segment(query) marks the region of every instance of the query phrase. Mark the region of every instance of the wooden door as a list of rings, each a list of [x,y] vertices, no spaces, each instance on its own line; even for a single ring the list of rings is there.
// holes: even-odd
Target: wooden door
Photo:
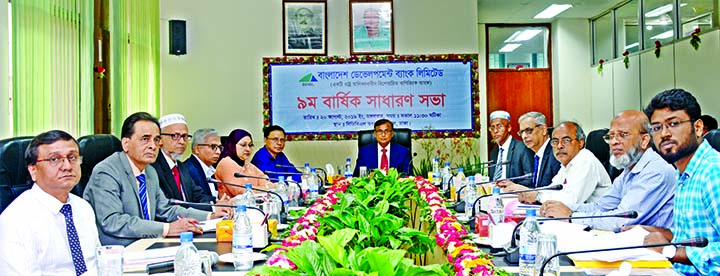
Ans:
[[[109,70],[110,65],[109,60],[110,45],[109,22],[109,0],[94,0],[94,49],[94,68],[102,67],[106,70],[102,78],[99,73],[94,73],[95,78],[94,81],[94,134],[111,134],[111,128],[110,119],[111,114],[110,109]]]

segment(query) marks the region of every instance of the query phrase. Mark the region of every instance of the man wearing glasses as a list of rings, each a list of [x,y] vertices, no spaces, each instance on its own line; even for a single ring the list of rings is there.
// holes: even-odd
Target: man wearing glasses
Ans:
[[[605,169],[597,158],[589,150],[584,149],[585,135],[581,127],[576,122],[566,121],[561,123],[554,129],[550,143],[553,148],[553,153],[556,159],[561,163],[561,168],[553,179],[552,184],[563,184],[563,190],[555,191],[526,192],[519,195],[519,201],[529,203],[543,203],[550,200],[559,201],[566,205],[593,202],[597,201],[608,189],[611,183],[610,179]]]
[[[188,170],[194,182],[200,186],[204,194],[217,198],[218,192],[215,185],[207,181],[207,179],[213,177],[215,173],[215,168],[213,166],[218,160],[223,148],[219,134],[215,129],[209,128],[203,128],[194,132],[191,145],[192,155],[185,160],[183,164]]]
[[[210,212],[171,205],[159,186],[158,174],[151,165],[157,158],[160,141],[160,130],[158,120],[146,112],[137,112],[126,118],[122,126],[121,137],[122,151],[113,154],[95,166],[83,196],[94,208],[100,240],[103,245],[127,245],[139,239],[178,236],[183,232],[191,231],[195,233],[202,234],[198,221],[223,217],[228,214],[222,211]]]
[[[409,149],[401,145],[390,142],[394,134],[393,129],[393,123],[387,119],[380,119],[374,123],[374,134],[378,143],[375,143],[364,146],[359,149],[356,164],[353,175],[359,177],[359,171],[362,166],[366,167],[368,171],[378,168],[384,170],[391,168],[396,168],[399,173],[403,173],[407,175],[412,175],[412,170],[410,153]]]
[[[502,110],[498,110],[490,113],[489,130],[490,134],[493,140],[498,146],[490,152],[490,159],[495,161],[489,165],[489,175],[493,181],[497,181],[508,178],[521,176],[533,173],[533,165],[532,152],[522,143],[514,139],[511,134],[512,129],[510,124],[510,114]],[[532,181],[531,177],[526,179],[519,179],[517,183],[527,187],[531,187]]]
[[[180,200],[197,203],[210,203],[215,201],[215,197],[203,193],[200,185],[195,183],[190,174],[186,166],[179,162],[185,152],[188,140],[192,138],[188,131],[187,123],[183,115],[179,114],[171,114],[162,116],[159,120],[161,131],[161,136],[160,153],[155,162],[151,164],[158,173],[160,187],[167,198]],[[194,208],[208,211],[212,211],[212,206],[190,206]]]
[[[32,139],[25,153],[25,163],[34,183],[33,187],[19,195],[0,215],[0,275],[97,275],[95,248],[100,245],[92,207],[85,200],[69,192],[80,181],[82,157],[76,140],[68,133],[58,130],[52,130],[38,135]]]
[[[254,165],[261,171],[266,174],[272,179],[276,179],[280,176],[285,176],[286,179],[293,177],[295,181],[300,181],[300,173],[283,152],[285,147],[286,139],[285,131],[281,126],[274,125],[263,128],[264,141],[265,146],[259,149],[254,155],[251,162]]]
[[[707,141],[703,141],[702,134],[704,123],[700,118],[701,110],[696,98],[690,93],[681,89],[672,89],[660,93],[653,98],[643,112],[650,118],[653,140],[661,156],[668,162],[676,166],[678,181],[675,189],[674,208],[674,224],[670,229],[644,226],[645,229],[651,232],[645,239],[645,244],[655,244],[681,241],[697,237],[706,237],[709,242],[705,248],[671,246],[651,248],[662,253],[674,264],[674,270],[684,275],[720,275],[720,154]]]
[[[649,120],[644,113],[638,110],[630,110],[619,113],[612,121],[608,134],[604,137],[610,146],[611,152],[610,161],[611,165],[623,171],[615,180],[608,193],[604,194],[598,201],[590,203],[568,205],[552,200],[544,202],[539,212],[547,217],[593,216],[610,214],[631,211],[637,211],[639,216],[635,219],[619,218],[603,218],[573,221],[575,223],[587,224],[594,229],[616,231],[622,226],[640,224],[666,228],[671,226],[673,222],[673,201],[676,179],[673,167],[662,159],[660,155],[650,147],[652,140]]]

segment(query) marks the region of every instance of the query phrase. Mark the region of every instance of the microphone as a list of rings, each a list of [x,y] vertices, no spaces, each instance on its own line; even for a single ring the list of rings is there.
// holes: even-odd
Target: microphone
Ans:
[[[628,211],[624,212],[612,214],[586,216],[568,217],[537,218],[537,221],[549,221],[571,219],[583,219],[606,218],[623,218],[634,219],[639,216],[637,211]],[[523,220],[515,226],[512,232],[511,241],[511,246],[505,251],[508,253],[504,258],[505,262],[511,264],[517,264],[519,259],[518,250],[516,240],[518,233],[519,227],[525,222]]]
[[[703,237],[697,237],[678,242],[672,242],[656,244],[647,244],[643,245],[622,247],[585,250],[575,251],[559,252],[551,256],[544,261],[543,262],[540,268],[540,276],[544,275],[544,270],[549,261],[556,257],[566,255],[584,253],[589,253],[607,251],[612,251],[643,248],[658,247],[673,245],[674,246],[699,247],[703,247],[707,246],[708,242],[707,238]]]
[[[257,188],[251,186],[251,189],[255,191],[265,192],[266,193],[271,194],[279,199],[279,201],[281,204],[281,211],[280,209],[281,214],[285,212],[286,208],[282,198],[280,195],[273,191]],[[232,186],[237,187],[246,188],[245,186],[232,183],[225,182],[219,181],[211,178],[207,178],[208,182],[211,182],[216,184],[220,184]],[[245,177],[254,178],[265,179],[267,178],[246,176],[244,175],[239,173],[235,173],[234,176],[237,177]]]
[[[323,175],[323,177],[318,176],[321,182],[319,186],[319,189],[323,189],[324,186],[328,184],[326,183],[327,173],[324,168],[316,167],[310,167],[316,169],[316,171],[321,171]],[[276,164],[276,168],[288,168],[303,169],[306,167],[299,167],[295,166],[287,165]],[[301,175],[305,173],[299,173]],[[297,173],[292,173],[295,174],[299,174]],[[305,163],[308,164],[310,163]]]
[[[511,180],[524,179],[532,178],[532,173],[528,173],[528,174],[523,175],[495,181],[488,181],[477,183],[475,184],[477,185],[481,185],[493,183],[493,184],[498,182]],[[460,199],[460,194],[463,189],[467,187],[467,185],[464,185],[456,190],[456,198]],[[457,207],[463,205],[464,200],[459,200],[456,206],[455,207],[458,212]],[[532,190],[527,190],[519,192],[518,193],[533,191],[535,191],[535,189],[530,189]]]
[[[278,182],[280,180],[274,178],[264,177],[252,176],[239,173],[235,173],[233,177],[240,178],[249,178],[265,180]],[[232,186],[240,187],[244,188],[244,186],[236,184],[230,183],[221,182],[217,182],[217,180],[207,180],[212,182],[212,181],[216,182],[218,184],[224,184]],[[302,188],[298,182],[292,180],[286,179],[285,182],[295,184],[298,188],[299,191],[302,191]],[[254,188],[252,189],[256,189],[258,188]],[[258,191],[262,191],[264,190],[260,190]]]
[[[174,260],[169,260],[171,261],[167,261],[156,263],[148,264],[146,267],[146,274],[152,274],[173,271],[174,269]],[[219,254],[213,251],[207,251],[209,252],[211,267],[219,262]],[[206,269],[211,269],[210,267]]]
[[[502,192],[497,195],[506,195],[517,194],[534,191],[549,190],[562,190],[564,185],[558,184],[554,185],[552,185],[533,189],[517,191],[507,192]],[[492,196],[494,194],[484,194],[486,195],[479,196],[473,203],[472,207],[471,217],[475,217],[475,210],[476,206],[481,199]],[[485,213],[485,211],[481,210],[479,211]]]
[[[269,171],[264,171],[265,174],[274,174],[291,175],[302,175],[302,173],[296,172],[287,172]]]

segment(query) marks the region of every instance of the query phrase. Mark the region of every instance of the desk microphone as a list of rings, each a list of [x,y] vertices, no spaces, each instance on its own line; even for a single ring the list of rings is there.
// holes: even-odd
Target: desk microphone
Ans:
[[[319,180],[323,183],[320,183],[320,187],[322,187],[326,185],[327,173],[324,168],[318,167],[310,167],[311,169],[313,168],[317,170],[315,171],[321,171],[323,175],[323,177],[318,176]],[[276,168],[288,168],[303,169],[306,167],[299,167],[288,165],[286,165],[276,164]],[[309,163],[305,163],[307,167],[309,167]],[[300,175],[304,174],[305,173],[300,173]]]
[[[657,244],[647,244],[643,245],[622,247],[585,250],[576,251],[560,252],[553,255],[546,259],[542,264],[540,268],[540,276],[544,275],[544,269],[549,262],[551,260],[556,257],[566,255],[584,253],[591,253],[596,252],[611,251],[642,248],[659,247],[667,246],[671,245],[675,246],[698,247],[704,247],[708,245],[708,240],[704,237],[697,237],[695,238],[691,238],[683,241],[677,242],[673,242]]]
[[[247,175],[240,173],[236,173],[235,172],[234,177],[239,178],[248,178],[272,181],[278,182],[279,180],[274,178],[264,177],[262,177]],[[289,183],[293,183],[297,186],[299,191],[303,190],[300,184],[296,181],[286,179],[285,182]],[[236,184],[222,182],[224,183],[217,183],[220,184],[226,184],[232,186],[240,187],[244,188],[244,186]],[[255,189],[257,188],[252,188]]]
[[[174,259],[169,261],[160,262],[158,263],[148,264],[146,268],[146,274],[152,274],[173,271],[174,269]],[[219,254],[213,251],[209,251],[210,255],[211,267],[219,262]]]
[[[279,199],[279,201],[281,204],[281,211],[280,209],[281,214],[285,212],[286,209],[285,204],[281,196],[275,192],[273,191],[262,189],[256,188],[251,186],[251,189],[255,191],[265,192],[266,193],[271,194]],[[224,182],[215,179],[209,178],[208,177],[208,182],[211,182],[216,184],[220,184],[237,187],[246,188],[245,186],[232,183]],[[239,177],[237,176],[243,174],[235,173],[235,177]]]
[[[573,219],[583,219],[606,218],[623,218],[634,219],[638,217],[638,213],[635,211],[628,211],[614,214],[599,215],[568,217],[561,217],[541,218],[537,218],[537,222],[548,221],[560,220]],[[516,225],[513,229],[511,239],[511,243],[510,247],[506,250],[507,254],[504,258],[505,262],[511,264],[518,264],[519,260],[519,254],[517,245],[516,240],[519,228],[524,222],[524,220]]]
[[[487,181],[478,183],[474,183],[477,185],[481,185],[494,183],[511,180],[524,179],[532,178],[532,173],[530,173],[523,175],[504,179],[493,181]],[[459,200],[454,207],[457,212],[465,212],[463,208],[462,211],[458,209],[460,206],[464,206],[464,198],[463,200]],[[456,198],[460,199],[460,194],[463,189],[467,187],[467,185],[464,185],[457,189],[456,194]],[[538,189],[537,188],[535,189],[525,190],[518,193],[534,191]]]
[[[290,175],[301,175],[304,173],[296,172],[288,172],[270,171],[264,171],[265,174],[273,174]]]
[[[506,195],[517,194],[534,191],[549,190],[562,190],[564,185],[560,184],[555,184],[557,185],[553,185],[541,187],[533,189],[516,191],[508,192],[502,192],[497,195]],[[475,215],[475,210],[476,206],[481,199],[489,197],[493,195],[492,192],[491,194],[487,194],[480,196],[473,202],[471,216],[469,217],[474,217]],[[481,210],[480,211],[480,212],[485,213],[485,211]]]

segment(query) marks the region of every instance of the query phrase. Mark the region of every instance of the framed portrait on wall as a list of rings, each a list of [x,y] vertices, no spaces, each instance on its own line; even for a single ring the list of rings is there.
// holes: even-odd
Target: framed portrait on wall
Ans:
[[[327,5],[325,0],[319,1],[309,0],[301,1],[283,0],[283,51],[284,55],[327,55]]]
[[[350,52],[352,55],[361,54],[394,54],[394,39],[393,0],[350,0]]]

